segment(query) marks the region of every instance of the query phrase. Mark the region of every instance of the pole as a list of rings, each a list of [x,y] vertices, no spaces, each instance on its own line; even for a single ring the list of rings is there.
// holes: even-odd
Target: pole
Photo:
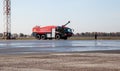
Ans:
[[[4,33],[2,34],[4,34],[3,38],[7,40],[11,39],[11,1],[9,0],[4,0],[3,2],[4,8],[3,6],[4,14]]]

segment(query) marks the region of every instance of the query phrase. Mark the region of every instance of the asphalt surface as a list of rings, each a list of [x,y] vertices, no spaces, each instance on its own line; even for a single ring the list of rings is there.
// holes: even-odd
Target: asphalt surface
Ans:
[[[96,51],[111,50],[120,50],[120,40],[3,40],[1,41],[0,42],[0,54],[21,54],[36,53],[40,53],[55,52],[76,52],[91,51]]]

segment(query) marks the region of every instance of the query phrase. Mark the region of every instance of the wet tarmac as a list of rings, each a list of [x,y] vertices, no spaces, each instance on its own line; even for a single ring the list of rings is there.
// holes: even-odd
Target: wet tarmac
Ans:
[[[91,51],[95,51],[110,50],[120,50],[120,40],[3,40],[1,41],[0,42],[0,54],[19,54],[34,53],[40,53],[55,52],[76,52]]]

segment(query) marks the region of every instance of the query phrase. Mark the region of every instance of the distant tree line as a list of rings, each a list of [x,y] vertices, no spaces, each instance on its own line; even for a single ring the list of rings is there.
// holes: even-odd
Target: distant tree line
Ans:
[[[77,33],[73,35],[75,36],[79,36],[84,37],[84,36],[88,37],[92,37],[96,35],[94,34],[97,34],[97,36],[106,37],[104,36],[116,37],[120,37],[120,32],[112,32],[108,33],[104,32],[83,32],[81,33]]]
[[[31,37],[33,35],[27,35],[22,33],[16,34],[18,33],[14,33],[10,35],[12,36],[10,37],[20,38],[25,37],[28,38],[26,37]],[[3,33],[0,33],[0,37],[3,37]]]

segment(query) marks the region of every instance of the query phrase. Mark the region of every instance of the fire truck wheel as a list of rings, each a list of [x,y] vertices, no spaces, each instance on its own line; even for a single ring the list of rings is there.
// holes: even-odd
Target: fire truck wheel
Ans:
[[[40,35],[36,35],[36,38],[40,40],[41,38],[41,36]]]
[[[55,37],[55,39],[59,40],[60,39],[60,35],[58,33]]]
[[[41,39],[44,40],[46,39],[46,36],[45,35],[41,35]]]

